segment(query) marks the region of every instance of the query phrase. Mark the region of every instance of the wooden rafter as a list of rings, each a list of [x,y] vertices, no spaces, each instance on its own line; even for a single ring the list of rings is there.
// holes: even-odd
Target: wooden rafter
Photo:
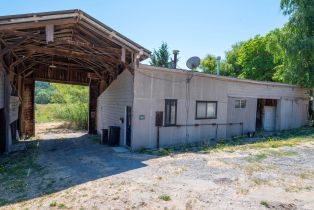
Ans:
[[[2,49],[0,53],[0,56],[2,56],[16,48],[25,42],[28,38],[29,37],[25,37],[15,43],[6,47],[7,48]]]
[[[120,60],[111,58],[105,55],[98,55],[85,53],[77,51],[63,49],[55,48],[47,48],[30,45],[29,45],[26,47],[19,48],[28,51],[33,51],[37,53],[49,54],[50,55],[55,55],[72,58],[77,58],[85,60],[87,59],[88,60],[105,61],[109,62],[118,63],[120,62]]]

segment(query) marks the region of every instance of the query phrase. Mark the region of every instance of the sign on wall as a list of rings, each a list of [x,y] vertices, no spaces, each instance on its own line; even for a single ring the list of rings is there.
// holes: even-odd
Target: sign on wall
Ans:
[[[19,108],[20,102],[21,104],[19,97],[13,96],[11,96],[10,99],[10,111],[9,115],[10,123],[11,123],[17,120],[18,118]]]

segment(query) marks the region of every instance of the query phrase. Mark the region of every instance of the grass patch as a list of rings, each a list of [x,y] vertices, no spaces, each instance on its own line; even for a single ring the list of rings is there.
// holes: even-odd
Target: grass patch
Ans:
[[[261,171],[265,170],[264,169],[261,165],[256,163],[257,164],[249,164],[242,166],[246,174],[250,176],[254,174],[253,173]]]
[[[259,153],[252,157],[249,157],[248,160],[250,162],[261,162],[269,157],[289,157],[298,155],[298,153],[297,152],[289,151],[283,151],[269,150],[267,151],[259,152]]]
[[[3,206],[9,203],[9,201],[5,199],[1,198],[0,199],[0,206]]]
[[[96,135],[91,136],[89,138],[93,141],[97,143],[100,143],[100,136]]]
[[[56,207],[57,206],[57,202],[53,201],[55,202],[50,203],[49,206],[52,207]]]
[[[61,203],[59,204],[58,205],[59,210],[60,209],[64,209],[68,208],[65,204]]]
[[[190,152],[195,152],[208,153],[215,152],[219,151],[232,152],[239,150],[258,149],[263,149],[286,147],[291,147],[299,145],[303,142],[310,141],[314,139],[314,127],[302,127],[304,128],[295,129],[288,131],[284,131],[276,133],[271,136],[263,136],[263,133],[257,134],[257,140],[255,139],[256,142],[251,142],[252,140],[244,136],[222,139],[218,140],[215,145],[211,145],[206,141],[199,143],[188,144],[176,146],[155,150],[151,150],[143,148],[137,152],[143,153],[164,156],[169,155],[173,153]],[[276,154],[275,153],[269,154],[277,157],[298,155],[296,153],[288,151],[285,152],[279,152]],[[255,157],[257,161],[261,161],[267,158],[268,154],[259,154]]]
[[[26,198],[27,194],[27,180],[34,174],[38,174],[42,175],[44,168],[36,162],[37,151],[35,145],[34,147],[35,142],[27,144],[27,151],[18,152],[6,155],[0,156],[0,181],[1,185],[0,194],[5,195],[15,195],[13,196],[8,196],[9,200],[5,201],[5,199],[0,200],[0,206],[4,205],[13,201],[22,200]],[[27,176],[29,171],[30,168],[30,177]]]
[[[58,122],[62,121],[66,122],[67,127],[72,129],[85,130],[87,129],[88,121],[88,104],[77,102],[79,103],[63,104],[35,104],[35,119],[36,123]]]
[[[171,199],[171,197],[169,195],[163,194],[164,195],[160,195],[159,198],[161,200],[166,201],[170,201]]]
[[[270,208],[270,204],[266,201],[262,201],[259,203],[267,208]]]
[[[35,104],[35,119],[36,123],[45,123],[49,122],[58,121],[58,120],[54,114],[54,110],[56,110],[60,108],[60,105],[58,104]]]
[[[256,161],[256,162],[260,162],[268,157],[268,154],[266,153],[260,153],[256,155],[252,158],[249,158],[250,163],[251,162]]]
[[[313,172],[310,171],[306,171],[308,172],[304,172],[297,175],[302,179],[310,179],[308,180],[313,179],[314,179],[314,172],[312,171]]]
[[[262,179],[257,177],[253,177],[251,180],[257,185],[264,185],[269,184],[269,181],[267,180]]]

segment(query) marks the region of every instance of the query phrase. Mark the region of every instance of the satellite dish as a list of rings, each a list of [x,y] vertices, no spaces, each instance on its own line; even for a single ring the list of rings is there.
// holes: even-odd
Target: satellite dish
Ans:
[[[194,57],[189,58],[186,63],[186,66],[190,69],[192,70],[198,67],[199,66],[201,61],[199,57],[194,56]]]

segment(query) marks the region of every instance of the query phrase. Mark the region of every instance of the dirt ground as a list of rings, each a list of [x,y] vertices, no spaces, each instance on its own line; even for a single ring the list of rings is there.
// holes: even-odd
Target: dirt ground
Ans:
[[[114,152],[111,148],[97,143],[97,137],[78,132],[69,132],[65,134],[61,132],[44,132],[37,133],[40,138],[34,151],[34,158],[40,169],[30,169],[23,194],[25,196],[19,199],[15,194],[8,191],[4,192],[0,189],[0,199],[8,201],[0,209],[161,209],[272,209],[314,209],[314,139],[293,146],[273,148],[255,148],[224,150],[215,150],[208,153],[196,152],[179,153],[162,157],[153,155],[128,152],[120,153]]]

